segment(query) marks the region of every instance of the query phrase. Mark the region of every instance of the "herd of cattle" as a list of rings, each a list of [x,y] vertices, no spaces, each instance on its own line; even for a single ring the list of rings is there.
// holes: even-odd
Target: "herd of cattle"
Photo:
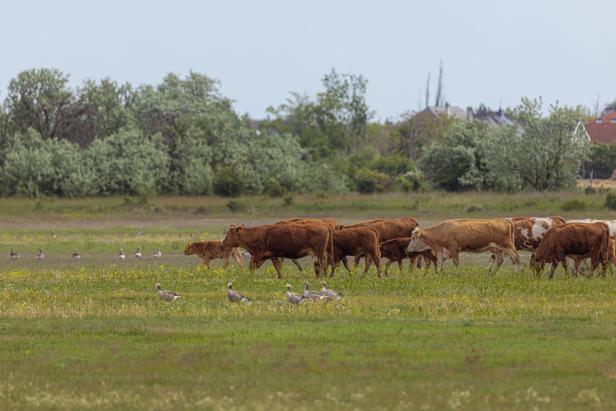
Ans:
[[[490,272],[497,272],[507,255],[517,267],[522,268],[518,251],[532,251],[531,266],[538,274],[543,271],[546,263],[551,264],[550,279],[560,262],[568,273],[567,256],[574,261],[574,275],[579,274],[581,262],[590,258],[591,276],[600,264],[604,275],[609,263],[616,265],[616,221],[584,220],[568,220],[557,216],[541,218],[527,217],[485,219],[461,219],[447,220],[428,228],[420,228],[415,218],[377,219],[350,225],[339,225],[333,218],[297,218],[285,220],[272,224],[250,227],[230,225],[222,241],[201,241],[188,243],[184,254],[200,256],[207,267],[211,259],[222,258],[226,268],[230,255],[242,265],[242,248],[250,255],[250,270],[256,270],[269,259],[273,264],[280,279],[282,275],[282,259],[290,259],[302,270],[297,260],[306,256],[313,256],[316,277],[326,273],[329,267],[332,277],[340,261],[349,272],[347,257],[354,257],[355,266],[365,257],[364,275],[371,265],[375,264],[378,275],[382,277],[381,258],[389,259],[384,270],[386,275],[389,265],[396,262],[402,272],[404,259],[409,258],[411,269],[415,266],[433,267],[438,272],[445,260],[450,259],[459,266],[459,252],[491,252]]]

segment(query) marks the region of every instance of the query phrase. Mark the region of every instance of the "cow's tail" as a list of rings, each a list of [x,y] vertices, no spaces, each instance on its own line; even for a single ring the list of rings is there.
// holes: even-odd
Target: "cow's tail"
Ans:
[[[511,235],[512,245],[514,249],[515,250],[516,250],[515,241],[515,227],[514,223],[510,220],[507,220],[509,223],[511,231]]]
[[[334,236],[332,226],[331,228],[328,224],[327,229],[328,227],[329,237],[327,247],[328,258],[327,261],[331,267],[332,272],[331,270],[332,275],[333,275],[335,267],[334,266]]]
[[[376,236],[376,248],[375,253],[376,257],[380,260],[381,258],[381,245],[382,243],[378,240],[380,240],[379,236]]]
[[[610,235],[609,228],[607,224],[603,224],[604,229],[604,233],[603,240],[601,246],[601,256],[602,262],[607,265],[610,261],[609,250],[609,239]]]

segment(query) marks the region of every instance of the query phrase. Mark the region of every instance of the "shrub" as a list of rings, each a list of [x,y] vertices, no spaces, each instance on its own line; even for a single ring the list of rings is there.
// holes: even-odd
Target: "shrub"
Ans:
[[[356,188],[358,192],[363,193],[368,193],[381,192],[385,190],[388,179],[388,176],[383,173],[365,168],[360,168],[355,174],[355,178]]]
[[[479,212],[483,211],[483,207],[479,205],[472,205],[468,207],[467,207],[465,211],[469,213],[478,212]]]
[[[239,200],[235,199],[230,199],[227,203],[226,205],[229,210],[233,213],[241,212],[246,211],[247,207],[245,203]]]
[[[584,193],[587,195],[592,195],[597,193],[597,189],[593,187],[589,186],[584,189]]]
[[[561,207],[562,211],[582,211],[586,209],[586,203],[580,200],[574,199],[575,200],[570,200],[563,203]]]
[[[276,198],[281,197],[285,194],[286,190],[275,178],[271,178],[267,181],[264,192],[267,194],[271,197]]]
[[[408,192],[412,191],[414,192],[421,191],[425,190],[425,180],[423,174],[417,170],[412,170],[414,171],[409,171],[400,176],[396,180],[396,185],[400,190],[404,192]]]
[[[291,195],[287,195],[283,198],[283,202],[284,206],[291,206],[294,202],[294,197]]]
[[[231,197],[236,197],[243,193],[244,190],[243,177],[236,168],[229,166],[224,166],[219,169],[214,184],[214,190],[216,194]]]
[[[608,193],[606,197],[604,205],[605,207],[606,208],[610,210],[616,210],[616,194],[612,193]]]

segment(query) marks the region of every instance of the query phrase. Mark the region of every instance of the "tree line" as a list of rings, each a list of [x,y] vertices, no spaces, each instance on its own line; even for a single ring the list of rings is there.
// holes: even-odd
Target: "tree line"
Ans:
[[[514,120],[513,126],[489,127],[480,122],[456,120],[446,117],[427,118],[409,113],[394,121],[376,122],[365,98],[368,81],[362,76],[331,71],[322,77],[322,90],[312,96],[294,93],[283,103],[269,108],[267,118],[258,122],[235,111],[231,100],[221,94],[218,82],[194,71],[183,77],[170,73],[158,84],[135,87],[108,79],[83,81],[77,88],[70,88],[68,75],[55,69],[42,68],[23,71],[10,81],[0,114],[0,196],[34,196],[179,195],[219,195],[266,194],[277,196],[289,192],[337,193],[350,191],[421,190],[432,188],[451,190],[555,190],[571,187],[580,173],[602,163],[602,172],[612,172],[613,149],[596,154],[576,127],[587,116],[583,108],[549,107],[547,116],[540,101],[526,99],[507,112]]]

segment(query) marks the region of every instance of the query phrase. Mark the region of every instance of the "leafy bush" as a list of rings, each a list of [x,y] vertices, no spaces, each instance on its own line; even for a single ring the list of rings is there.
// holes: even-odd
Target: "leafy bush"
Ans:
[[[383,173],[365,168],[360,168],[355,174],[355,182],[357,191],[361,193],[370,193],[381,192],[385,190],[388,179],[387,175]]]
[[[284,187],[274,178],[270,178],[267,183],[264,192],[269,195],[269,196],[274,198],[278,197],[282,197],[285,193],[286,191]]]
[[[235,197],[241,195],[245,190],[243,179],[243,176],[236,167],[225,166],[220,168],[216,174],[216,177],[214,183],[214,192],[217,194],[230,197]]]
[[[408,192],[412,191],[414,192],[421,191],[425,190],[426,186],[425,179],[423,175],[420,171],[415,170],[407,172],[396,179],[396,185],[400,190],[404,192]]]
[[[145,138],[138,130],[130,129],[121,131],[103,139],[97,139],[85,152],[85,158],[96,176],[96,186],[97,194],[105,195],[125,193],[132,195],[148,195],[162,192],[164,181],[168,177],[169,157],[160,134]]]
[[[237,199],[230,199],[227,203],[226,205],[229,210],[233,213],[242,212],[246,211],[248,207],[245,203]]]
[[[291,195],[287,195],[283,198],[283,202],[284,206],[290,206],[294,204],[294,197]]]
[[[606,208],[610,210],[616,210],[616,194],[614,193],[608,193],[606,197],[604,205],[605,207]]]
[[[580,200],[574,199],[575,200],[570,200],[565,202],[561,205],[561,209],[564,211],[582,211],[586,209],[586,203]]]

